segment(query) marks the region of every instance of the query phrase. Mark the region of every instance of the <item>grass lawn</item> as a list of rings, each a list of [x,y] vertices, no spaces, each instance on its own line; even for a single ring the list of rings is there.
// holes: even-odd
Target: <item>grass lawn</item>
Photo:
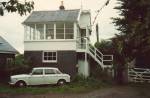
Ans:
[[[93,90],[100,89],[106,87],[106,84],[100,81],[93,79],[87,79],[85,80],[78,80],[69,84],[62,86],[58,87],[60,86],[38,86],[21,88],[11,87],[8,85],[0,84],[0,93],[4,93],[17,94],[23,94],[27,93],[32,94],[36,94],[51,93],[51,92],[54,93],[79,93],[88,92]]]

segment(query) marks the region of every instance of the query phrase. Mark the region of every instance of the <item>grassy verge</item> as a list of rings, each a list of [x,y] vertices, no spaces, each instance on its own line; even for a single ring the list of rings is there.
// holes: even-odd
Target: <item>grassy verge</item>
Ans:
[[[93,90],[100,89],[106,87],[106,84],[100,81],[95,79],[90,78],[88,79],[77,79],[73,82],[64,86],[59,87],[57,86],[37,86],[31,87],[21,88],[17,88],[11,87],[8,85],[2,85],[1,83],[0,88],[0,93],[4,93],[17,94],[26,94],[24,93],[32,94],[36,94],[51,93],[79,93],[88,92]]]

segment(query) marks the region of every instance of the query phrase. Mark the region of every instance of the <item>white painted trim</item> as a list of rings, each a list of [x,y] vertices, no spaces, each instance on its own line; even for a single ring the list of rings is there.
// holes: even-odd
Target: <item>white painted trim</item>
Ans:
[[[24,42],[27,38],[27,26],[26,25],[22,25],[24,26]]]
[[[31,37],[32,39],[31,34],[31,27],[29,25],[30,28],[29,29],[30,32],[29,35],[30,33],[29,37],[30,35],[29,39],[32,40]]]
[[[10,52],[5,52],[1,51],[0,53],[6,54],[10,53],[8,54],[17,54],[17,52],[12,52],[14,51]]]
[[[76,40],[72,41],[68,41],[64,40],[65,41],[59,40],[61,41],[31,41],[33,42],[29,41],[25,42],[24,45],[24,50],[27,51],[35,51],[38,50],[36,51],[41,50],[76,50]]]
[[[74,28],[65,28],[65,23],[62,24],[64,24],[63,27],[64,28],[57,28],[60,29],[64,29],[64,33],[63,31],[64,36],[63,39],[56,39],[57,31],[56,32],[57,27],[56,29],[56,23],[53,23],[53,28],[51,29],[54,29],[54,39],[47,39],[46,36],[46,28],[47,30],[46,24],[40,23],[44,26],[43,27],[44,32],[43,30],[44,35],[44,40],[69,40],[71,39],[67,39],[65,38],[67,33],[66,34],[66,29],[73,29],[73,33],[73,39],[75,39],[75,34],[76,32],[75,27],[73,22],[72,21],[73,27]],[[37,29],[36,24],[32,24],[34,27],[34,32],[31,32],[31,28],[29,25],[30,31],[29,30],[30,35],[29,33],[30,38],[28,39],[24,39],[24,41],[37,41],[41,40],[42,42],[43,39],[40,39],[40,33],[37,32]],[[27,38],[25,34],[24,36]],[[68,34],[72,34],[72,33],[70,33]]]
[[[46,38],[46,24],[44,24],[44,41]]]
[[[57,63],[57,61],[55,60],[48,60],[50,61],[46,60],[48,61],[43,60],[42,62],[45,63]]]
[[[87,52],[86,49],[77,49],[76,52]]]
[[[43,51],[42,54],[42,62],[45,63],[57,63],[57,51]],[[44,60],[44,52],[56,52],[56,60]]]
[[[56,23],[54,23],[54,39],[52,40],[56,39]]]
[[[66,33],[65,22],[64,25],[64,39],[66,39],[65,36],[66,38]]]
[[[75,42],[77,40],[75,39],[50,39],[46,40],[26,40],[23,42]]]
[[[74,24],[74,33],[73,31],[74,35],[74,38],[72,39],[76,39],[77,37],[77,26],[75,22]]]
[[[33,40],[38,39],[38,36],[39,36],[37,31],[37,27],[35,23],[35,29],[33,34]],[[37,36],[36,35],[37,34]],[[37,38],[36,38],[37,37]]]
[[[82,12],[82,9],[80,9],[77,19],[77,23],[78,22],[80,21],[80,17]]]

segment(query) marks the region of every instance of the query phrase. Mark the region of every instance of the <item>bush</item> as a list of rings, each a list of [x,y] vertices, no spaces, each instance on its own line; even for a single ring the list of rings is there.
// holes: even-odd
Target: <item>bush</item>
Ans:
[[[9,76],[13,75],[18,74],[28,73],[31,68],[30,67],[27,62],[27,61],[24,60],[24,56],[22,55],[17,55],[14,61],[9,64],[1,66],[0,73],[0,79],[1,81],[0,82],[5,82],[6,84],[6,80],[8,83],[9,79]]]
[[[100,80],[97,79],[93,77],[84,78],[86,77],[80,75],[76,76],[76,77],[73,82],[74,83],[78,86],[81,87],[79,86],[90,88],[99,88],[105,85],[105,83]]]
[[[10,72],[10,75],[19,74],[23,73],[27,73],[29,71],[30,67],[28,64],[28,62],[24,60],[24,56],[22,55],[17,55],[13,63],[9,65],[6,65],[6,71]]]
[[[103,40],[101,42],[97,42],[95,43],[95,47],[103,53],[106,54],[113,54],[113,49],[112,42],[111,41]]]

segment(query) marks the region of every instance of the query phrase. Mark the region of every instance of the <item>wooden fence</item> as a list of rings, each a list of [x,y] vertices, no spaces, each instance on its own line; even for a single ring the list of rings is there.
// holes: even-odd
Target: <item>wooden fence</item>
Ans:
[[[128,68],[128,81],[131,82],[136,82],[134,83],[139,82],[146,82],[150,83],[150,69],[140,68]]]

